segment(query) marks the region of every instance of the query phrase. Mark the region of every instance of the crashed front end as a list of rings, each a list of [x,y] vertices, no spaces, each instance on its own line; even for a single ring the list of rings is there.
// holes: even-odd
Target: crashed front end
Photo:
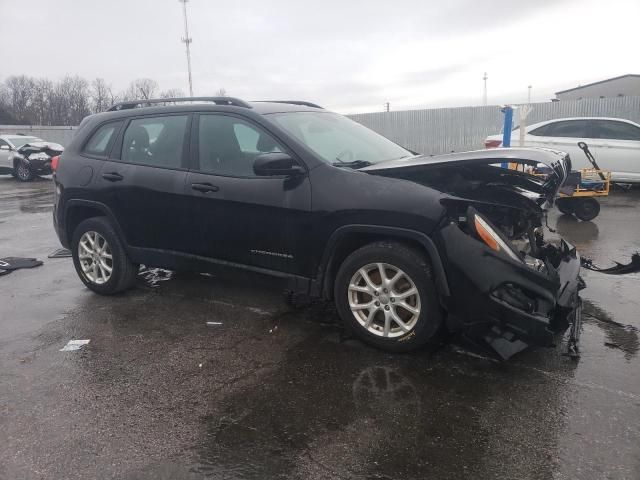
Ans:
[[[443,299],[448,315],[448,326],[451,330],[464,332],[467,337],[490,348],[505,360],[530,345],[553,346],[566,330],[571,327],[568,344],[568,354],[577,355],[581,320],[581,301],[579,292],[586,286],[580,276],[581,259],[575,248],[565,240],[548,241],[545,237],[546,214],[571,169],[569,157],[566,153],[543,149],[501,149],[496,152],[474,152],[413,159],[392,169],[383,167],[370,172],[414,181],[442,192],[441,202],[446,213],[432,237],[441,254],[451,295]],[[550,167],[551,173],[545,179],[528,174],[526,169],[543,163]]]
[[[26,143],[17,150],[17,157],[24,161],[33,173],[45,175],[52,173],[51,161],[54,156],[60,155],[64,151],[64,147],[57,143],[42,141]]]
[[[443,251],[450,288],[452,294],[446,306],[449,313],[449,326],[454,329],[462,329],[473,339],[483,341],[505,360],[531,344],[553,347],[559,334],[572,325],[568,348],[570,354],[577,354],[581,315],[581,302],[579,291],[585,286],[580,276],[580,258],[575,248],[563,239],[558,246],[545,241],[539,227],[530,227],[527,240],[510,238],[490,220],[491,214],[483,214],[474,207],[469,206],[436,233],[437,242]]]

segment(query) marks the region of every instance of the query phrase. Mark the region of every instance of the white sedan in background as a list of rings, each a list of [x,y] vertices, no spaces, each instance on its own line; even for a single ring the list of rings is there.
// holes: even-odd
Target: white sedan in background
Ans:
[[[640,125],[628,120],[616,118],[592,117],[556,119],[538,123],[525,127],[525,147],[544,147],[567,152],[570,156],[573,169],[592,168],[590,164],[578,146],[578,142],[585,142],[595,157],[599,167],[612,172],[612,181],[627,183],[640,183]],[[485,148],[496,148],[502,146],[502,134],[488,136],[485,141]],[[511,146],[519,146],[519,129],[512,130],[511,141]]]

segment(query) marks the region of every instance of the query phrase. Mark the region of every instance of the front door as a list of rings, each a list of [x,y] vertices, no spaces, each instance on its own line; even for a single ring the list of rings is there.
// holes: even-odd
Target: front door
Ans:
[[[113,158],[105,161],[98,180],[109,198],[109,203],[130,246],[159,250],[183,252],[188,251],[189,225],[189,197],[185,195],[185,183],[187,172],[186,140],[188,133],[189,115],[166,115],[151,117],[140,117],[132,119],[126,127]]]
[[[260,177],[253,173],[253,160],[261,153],[286,151],[285,147],[276,140],[260,126],[237,116],[218,114],[201,114],[194,121],[192,147],[192,160],[193,170],[187,176],[187,189],[190,190],[196,226],[192,237],[197,254],[216,259],[283,272],[300,274],[302,253],[300,240],[310,216],[311,203],[311,191],[308,176],[290,177]]]

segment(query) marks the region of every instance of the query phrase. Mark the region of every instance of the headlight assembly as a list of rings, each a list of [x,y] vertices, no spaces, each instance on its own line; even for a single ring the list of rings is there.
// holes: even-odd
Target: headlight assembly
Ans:
[[[488,247],[497,252],[505,254],[515,261],[523,262],[521,256],[516,253],[499,232],[496,228],[492,226],[490,222],[479,214],[473,207],[469,207],[467,214],[467,221],[468,223],[478,236]]]

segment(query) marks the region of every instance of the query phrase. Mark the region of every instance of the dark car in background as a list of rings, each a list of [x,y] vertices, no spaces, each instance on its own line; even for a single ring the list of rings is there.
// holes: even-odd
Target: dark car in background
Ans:
[[[248,102],[228,97],[133,101],[116,105],[110,111],[85,118],[63,156],[53,159],[55,192],[54,224],[61,243],[72,250],[75,269],[86,286],[99,294],[115,294],[132,286],[140,264],[176,270],[216,271],[223,267],[241,268],[282,278],[291,292],[333,299],[344,324],[364,341],[390,351],[408,351],[429,342],[440,328],[465,332],[507,358],[529,344],[552,345],[556,334],[580,322],[580,257],[573,246],[564,241],[554,245],[544,239],[542,220],[571,168],[566,153],[542,149],[510,149],[486,150],[431,157],[416,155],[355,122],[310,103],[294,101]],[[545,179],[499,166],[505,162],[549,166],[551,174]]]

